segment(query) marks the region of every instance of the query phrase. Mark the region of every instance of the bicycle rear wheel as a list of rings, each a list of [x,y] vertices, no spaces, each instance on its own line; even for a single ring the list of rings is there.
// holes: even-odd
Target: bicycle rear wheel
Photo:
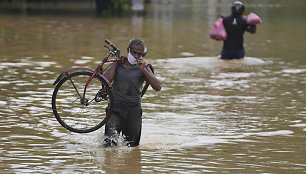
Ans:
[[[75,72],[62,79],[56,86],[53,93],[52,100],[52,106],[53,112],[58,122],[65,128],[73,132],[82,133],[88,133],[96,130],[103,126],[106,122],[110,116],[112,109],[113,96],[111,89],[108,84],[104,79],[99,76],[95,76],[90,83],[87,88],[85,97],[85,101],[82,100],[84,89],[86,83],[93,73],[84,71],[79,72]],[[108,112],[106,112],[106,107],[108,108]]]

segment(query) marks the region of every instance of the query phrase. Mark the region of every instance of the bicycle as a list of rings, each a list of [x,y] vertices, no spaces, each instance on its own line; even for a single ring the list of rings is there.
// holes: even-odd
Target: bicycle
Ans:
[[[113,103],[112,85],[103,75],[103,65],[108,62],[119,62],[123,61],[120,54],[120,50],[115,45],[106,39],[105,42],[110,46],[104,45],[109,51],[99,64],[96,69],[93,69],[85,67],[78,67],[69,69],[60,74],[53,84],[56,85],[52,97],[52,107],[53,113],[58,122],[65,128],[70,131],[78,133],[87,133],[92,132],[102,127],[106,123],[110,116],[112,111]],[[147,82],[142,91],[142,97],[149,86]],[[115,59],[109,59],[109,57],[115,57]],[[150,68],[154,71],[150,64]]]

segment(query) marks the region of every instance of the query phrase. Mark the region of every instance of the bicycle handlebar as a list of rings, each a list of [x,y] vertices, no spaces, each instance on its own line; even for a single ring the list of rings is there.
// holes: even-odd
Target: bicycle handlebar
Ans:
[[[118,48],[112,43],[108,40],[106,38],[105,42],[113,48],[113,49],[118,50]]]

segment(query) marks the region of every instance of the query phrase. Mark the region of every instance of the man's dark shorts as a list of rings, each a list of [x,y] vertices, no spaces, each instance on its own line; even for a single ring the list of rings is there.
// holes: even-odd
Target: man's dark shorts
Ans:
[[[229,60],[234,59],[240,59],[244,58],[245,52],[244,50],[240,50],[236,51],[235,49],[235,51],[231,50],[225,50],[223,49],[221,53],[221,59]]]
[[[104,146],[115,146],[117,145],[116,138],[118,138],[119,134],[122,133],[123,134],[128,146],[134,147],[135,146],[139,145],[140,138],[141,134],[142,120],[142,109],[140,105],[128,106],[121,105],[117,106],[115,104],[115,107],[113,107],[113,111],[109,119],[106,124],[105,129],[105,138]]]

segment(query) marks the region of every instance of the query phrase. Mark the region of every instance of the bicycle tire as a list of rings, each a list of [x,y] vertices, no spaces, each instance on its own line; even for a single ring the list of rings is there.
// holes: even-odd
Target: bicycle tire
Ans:
[[[82,71],[78,71],[70,74],[62,79],[56,86],[53,93],[52,98],[52,109],[55,117],[60,124],[66,129],[73,132],[80,133],[87,133],[92,132],[102,127],[106,123],[109,118],[111,114],[113,102],[113,97],[112,93],[111,88],[105,80],[101,77],[97,75],[91,81],[87,88],[85,98],[91,103],[87,106],[83,103],[82,105],[81,99],[83,95],[85,85],[88,79],[92,76],[93,72]],[[107,95],[106,100],[98,101],[100,102],[95,101],[95,97],[100,89],[104,89]],[[107,106],[107,112],[105,111]]]

